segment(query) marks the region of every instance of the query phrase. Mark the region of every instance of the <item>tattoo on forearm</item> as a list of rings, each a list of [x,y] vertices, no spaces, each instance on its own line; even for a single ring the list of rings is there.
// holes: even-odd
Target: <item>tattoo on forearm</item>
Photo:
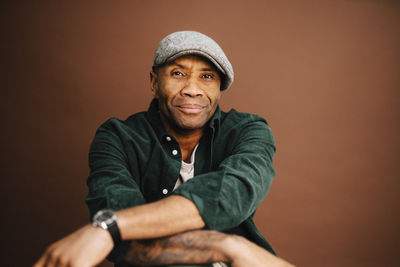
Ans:
[[[132,240],[130,249],[126,255],[124,260],[130,264],[142,266],[154,266],[168,264],[191,263],[195,264],[206,263],[211,263],[221,261],[227,262],[228,260],[227,256],[215,249],[216,245],[227,237],[225,234],[213,231],[197,230],[157,239],[145,240]]]

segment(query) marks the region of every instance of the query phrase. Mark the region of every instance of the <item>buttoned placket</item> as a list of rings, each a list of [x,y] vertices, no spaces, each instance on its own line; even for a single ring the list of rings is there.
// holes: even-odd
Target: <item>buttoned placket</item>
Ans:
[[[175,140],[171,136],[167,135],[164,138],[166,142],[169,152],[173,157],[178,158],[179,156],[179,146]],[[162,187],[161,191],[162,195],[166,196],[171,192],[167,189],[169,188],[164,188]]]
[[[167,142],[167,146],[169,147],[170,151],[173,156],[178,156],[179,152],[179,146],[175,140],[171,136],[167,135],[166,137],[165,135],[165,139]]]

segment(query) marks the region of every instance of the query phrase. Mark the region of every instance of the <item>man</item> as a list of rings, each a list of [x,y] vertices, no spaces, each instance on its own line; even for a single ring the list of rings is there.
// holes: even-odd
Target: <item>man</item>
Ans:
[[[109,259],[117,262],[117,266],[183,264],[199,264],[223,262],[236,266],[285,266],[290,264],[273,255],[273,250],[254,225],[252,216],[269,189],[274,174],[272,160],[275,149],[273,136],[266,122],[260,117],[231,110],[227,113],[220,111],[218,104],[222,90],[228,89],[234,78],[232,66],[222,50],[215,41],[200,33],[191,31],[174,32],[163,39],[156,50],[151,75],[151,89],[154,98],[148,111],[135,114],[123,121],[112,118],[102,125],[97,132],[89,153],[90,174],[88,180],[89,192],[87,202],[93,222],[52,245],[39,260],[36,266],[92,266],[98,264],[109,254]]]

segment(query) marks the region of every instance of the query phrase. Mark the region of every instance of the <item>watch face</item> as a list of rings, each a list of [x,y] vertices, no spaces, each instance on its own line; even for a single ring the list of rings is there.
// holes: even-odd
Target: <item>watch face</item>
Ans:
[[[107,226],[116,220],[116,215],[114,211],[112,210],[102,210],[98,212],[94,215],[93,222],[94,222],[100,225],[104,222]]]

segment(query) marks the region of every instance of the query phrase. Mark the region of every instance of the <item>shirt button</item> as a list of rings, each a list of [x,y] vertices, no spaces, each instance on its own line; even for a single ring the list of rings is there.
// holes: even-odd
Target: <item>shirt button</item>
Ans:
[[[163,189],[162,192],[164,195],[168,194],[168,190],[167,189]]]
[[[178,152],[175,148],[173,151],[172,149],[172,153],[175,157],[178,153]]]
[[[166,136],[166,140],[169,141],[171,141],[172,140],[170,136]]]

